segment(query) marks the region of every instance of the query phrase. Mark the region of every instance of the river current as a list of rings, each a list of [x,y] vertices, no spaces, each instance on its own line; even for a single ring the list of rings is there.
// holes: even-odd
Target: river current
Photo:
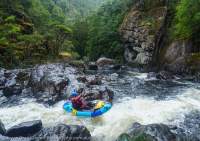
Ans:
[[[193,119],[193,115],[200,114],[200,87],[198,84],[177,79],[168,81],[160,80],[153,78],[148,78],[146,73],[140,73],[133,71],[124,71],[126,72],[100,73],[99,75],[103,76],[103,83],[101,87],[107,87],[115,92],[113,93],[115,94],[112,109],[101,117],[93,119],[87,118],[77,118],[68,113],[64,112],[62,107],[64,103],[64,99],[54,105],[49,107],[39,103],[37,103],[35,99],[25,97],[21,98],[22,104],[5,107],[0,108],[0,118],[7,128],[22,122],[40,119],[42,120],[44,126],[52,126],[58,123],[72,124],[79,125],[83,125],[87,127],[91,133],[93,141],[114,141],[121,133],[126,131],[134,122],[138,122],[142,124],[161,123],[169,125],[174,125],[184,129],[187,133],[193,131],[193,127],[187,125],[186,118],[193,120],[192,124],[196,124],[200,121]],[[70,75],[69,78],[72,82],[71,87],[82,85],[75,79],[76,75]],[[91,77],[95,74],[87,74],[87,77]],[[70,90],[66,91],[69,93]]]

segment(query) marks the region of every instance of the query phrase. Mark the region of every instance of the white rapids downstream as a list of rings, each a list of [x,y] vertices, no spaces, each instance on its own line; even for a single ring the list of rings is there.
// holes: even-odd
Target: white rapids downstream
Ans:
[[[180,93],[172,98],[168,98],[162,99],[157,100],[153,98],[146,95],[133,97],[131,96],[125,96],[119,100],[115,101],[112,108],[109,112],[105,114],[101,117],[95,119],[85,118],[79,118],[72,116],[68,113],[65,113],[62,107],[65,101],[61,101],[51,107],[45,107],[44,105],[36,103],[34,99],[22,99],[28,102],[18,106],[9,107],[0,109],[0,118],[7,128],[19,123],[32,120],[41,119],[44,125],[45,126],[49,126],[54,125],[57,123],[74,124],[83,125],[87,127],[90,131],[92,135],[93,141],[114,141],[121,133],[126,131],[133,122],[138,122],[142,124],[161,123],[172,125],[179,125],[184,119],[185,115],[195,110],[200,111],[200,89],[193,87],[189,87],[180,92]],[[137,77],[145,81],[145,73],[135,77]]]

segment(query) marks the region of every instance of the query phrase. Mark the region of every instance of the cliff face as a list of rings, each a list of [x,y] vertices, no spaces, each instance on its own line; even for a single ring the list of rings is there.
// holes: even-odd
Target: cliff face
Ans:
[[[120,31],[124,45],[125,51],[124,56],[126,61],[129,63],[142,66],[146,66],[150,65],[153,60],[154,51],[156,48],[158,38],[157,36],[164,33],[161,33],[161,29],[163,26],[167,13],[167,9],[166,2],[163,0],[156,0],[152,1],[144,0],[142,1],[138,1],[138,3],[133,7],[129,13],[125,18],[120,28]]]
[[[135,66],[139,66],[151,70],[152,68],[156,68],[159,70],[166,70],[172,72],[176,74],[197,74],[200,70],[200,54],[197,46],[190,40],[170,40],[169,33],[169,29],[172,25],[173,18],[175,13],[170,9],[170,5],[172,2],[168,0],[138,0],[137,2],[130,11],[125,18],[120,28],[120,32],[123,43],[125,50],[124,57],[127,62]]]

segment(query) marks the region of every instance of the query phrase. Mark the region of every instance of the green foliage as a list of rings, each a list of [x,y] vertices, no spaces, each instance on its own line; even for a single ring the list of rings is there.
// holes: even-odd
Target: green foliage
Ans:
[[[122,57],[123,51],[118,31],[119,25],[121,24],[124,17],[127,12],[128,12],[134,1],[132,0],[111,0],[113,1],[109,1],[100,7],[97,13],[93,15],[88,19],[89,25],[88,45],[86,51],[89,57],[94,60],[101,56],[103,56],[120,59],[121,61]]]
[[[181,0],[176,9],[177,10],[175,20],[175,24],[174,29],[175,27],[174,34],[177,39],[178,38],[186,39],[191,38],[199,38],[200,34],[200,0]]]

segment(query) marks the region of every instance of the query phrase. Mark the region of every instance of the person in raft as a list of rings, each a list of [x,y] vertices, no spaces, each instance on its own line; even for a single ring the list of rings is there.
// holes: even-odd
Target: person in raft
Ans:
[[[71,93],[70,99],[72,103],[74,109],[79,110],[87,110],[91,109],[91,107],[85,99],[83,95],[83,93],[79,94],[77,93],[76,89],[73,89],[73,91]]]
[[[96,104],[95,104],[92,102],[87,102],[84,97],[84,89],[81,89],[80,94],[77,93],[76,89],[73,89],[73,91],[71,93],[70,99],[72,103],[73,108],[77,110],[94,110],[94,111],[100,108],[104,105],[104,102],[100,101]]]

